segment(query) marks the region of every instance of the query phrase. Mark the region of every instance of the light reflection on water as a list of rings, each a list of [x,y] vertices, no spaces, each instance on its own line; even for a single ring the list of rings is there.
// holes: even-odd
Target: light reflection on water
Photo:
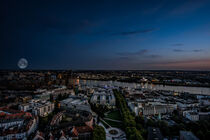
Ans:
[[[210,95],[210,88],[202,87],[195,87],[179,86],[175,86],[161,85],[157,85],[145,83],[146,84],[140,83],[130,83],[114,81],[106,81],[88,80],[79,80],[79,84],[84,85],[91,86],[89,87],[96,86],[106,86],[104,85],[120,87],[139,88],[142,88],[154,90],[166,90],[178,92],[188,92],[194,94],[203,94]]]

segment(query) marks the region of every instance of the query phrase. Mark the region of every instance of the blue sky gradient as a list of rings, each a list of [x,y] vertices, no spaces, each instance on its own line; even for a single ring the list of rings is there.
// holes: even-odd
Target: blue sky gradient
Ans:
[[[17,63],[20,58],[26,58],[29,63],[28,69],[101,69],[142,70],[146,69],[161,70],[210,70],[210,1],[206,0],[149,0],[127,1],[119,0],[89,1],[85,0],[59,1],[32,1],[4,0],[0,2],[1,12],[0,34],[1,38],[0,43],[0,69],[17,69]]]

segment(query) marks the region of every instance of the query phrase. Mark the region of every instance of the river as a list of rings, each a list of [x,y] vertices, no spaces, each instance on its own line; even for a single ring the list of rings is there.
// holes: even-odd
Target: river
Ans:
[[[197,94],[210,95],[210,88],[204,87],[195,87],[181,86],[177,86],[159,85],[150,84],[146,83],[147,84],[139,83],[129,83],[125,82],[111,81],[107,81],[89,80],[78,80],[79,84],[83,85],[87,85],[91,87],[94,86],[112,86],[121,87],[138,88],[144,88],[154,90],[165,90],[179,92],[188,92],[192,94]]]

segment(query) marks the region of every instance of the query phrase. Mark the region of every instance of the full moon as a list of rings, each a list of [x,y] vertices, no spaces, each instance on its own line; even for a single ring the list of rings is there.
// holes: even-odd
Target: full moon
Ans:
[[[28,66],[28,62],[25,58],[21,58],[18,62],[17,64],[20,69],[24,69]]]

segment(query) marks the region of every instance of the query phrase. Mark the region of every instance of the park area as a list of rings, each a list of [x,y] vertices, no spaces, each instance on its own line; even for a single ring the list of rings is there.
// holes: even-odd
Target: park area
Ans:
[[[112,127],[122,128],[122,118],[119,110],[113,110],[115,111],[110,111],[106,113],[105,114],[103,120],[104,118],[104,121]]]

